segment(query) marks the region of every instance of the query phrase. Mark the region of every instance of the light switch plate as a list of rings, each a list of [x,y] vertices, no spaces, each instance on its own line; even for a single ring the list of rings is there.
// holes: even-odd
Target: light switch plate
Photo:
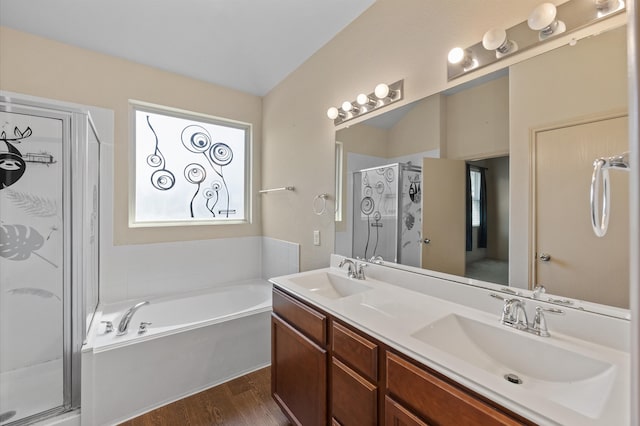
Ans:
[[[318,230],[314,230],[313,233],[313,243],[315,246],[319,246],[320,244],[320,231]]]

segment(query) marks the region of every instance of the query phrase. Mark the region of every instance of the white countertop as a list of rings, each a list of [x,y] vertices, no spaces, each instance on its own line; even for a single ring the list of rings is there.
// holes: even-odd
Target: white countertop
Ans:
[[[465,304],[457,303],[406,288],[401,283],[406,279],[416,279],[403,271],[385,272],[385,281],[369,278],[357,281],[372,288],[366,291],[337,299],[327,298],[295,283],[291,280],[324,271],[346,278],[346,271],[333,267],[274,278],[270,282],[368,334],[404,354],[458,382],[462,385],[541,425],[627,425],[630,421],[630,357],[625,344],[615,347],[578,338],[573,334],[559,332],[549,325],[552,337],[540,337],[507,327],[499,324],[502,302],[489,297],[489,290],[456,285],[455,292],[468,291],[471,299],[479,299],[482,305],[491,307],[483,310],[472,303]],[[607,383],[611,390],[594,388],[594,383],[589,380],[573,382],[550,382],[537,387],[533,392],[527,385],[527,381],[521,385],[510,383],[499,374],[478,367],[450,353],[411,336],[420,329],[450,314],[455,314],[488,325],[502,327],[509,332],[522,334],[527,339],[544,339],[544,343],[612,364],[614,368],[609,370],[610,379]],[[610,334],[618,335],[624,333],[625,326],[615,322]],[[543,391],[546,385],[560,398],[553,400]],[[428,280],[443,281],[438,278],[424,276],[426,290],[429,286]],[[592,315],[585,317],[589,325],[599,320]],[[606,335],[608,324],[599,327],[599,332]],[[572,406],[579,406],[583,413],[573,410]],[[585,392],[590,392],[590,400],[584,399]],[[570,315],[589,315],[582,311]],[[593,395],[599,395],[597,402],[593,403]],[[584,336],[584,330],[579,330],[578,336]],[[612,321],[603,316],[602,321]]]

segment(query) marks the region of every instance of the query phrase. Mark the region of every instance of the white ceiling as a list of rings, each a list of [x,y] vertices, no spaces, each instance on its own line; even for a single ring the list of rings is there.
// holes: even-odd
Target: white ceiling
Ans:
[[[76,46],[107,54],[260,96],[267,93],[376,1],[374,0],[0,0],[0,25],[27,32]]]

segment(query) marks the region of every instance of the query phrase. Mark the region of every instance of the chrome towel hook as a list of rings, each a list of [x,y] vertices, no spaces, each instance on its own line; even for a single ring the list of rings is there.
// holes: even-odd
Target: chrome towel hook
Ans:
[[[326,212],[326,204],[328,197],[329,199],[329,194],[325,193],[323,193],[314,197],[314,199],[312,205],[313,210],[315,214],[320,216]]]

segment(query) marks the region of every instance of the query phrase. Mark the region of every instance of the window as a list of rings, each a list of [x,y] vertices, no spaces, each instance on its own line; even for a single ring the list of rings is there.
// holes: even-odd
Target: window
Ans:
[[[131,101],[133,131],[133,174],[130,226],[150,226],[247,223],[250,219],[250,181],[251,125],[194,113]]]
[[[472,227],[480,227],[480,204],[481,178],[481,174],[479,170],[471,168],[469,173],[470,173],[471,190],[472,212]]]

